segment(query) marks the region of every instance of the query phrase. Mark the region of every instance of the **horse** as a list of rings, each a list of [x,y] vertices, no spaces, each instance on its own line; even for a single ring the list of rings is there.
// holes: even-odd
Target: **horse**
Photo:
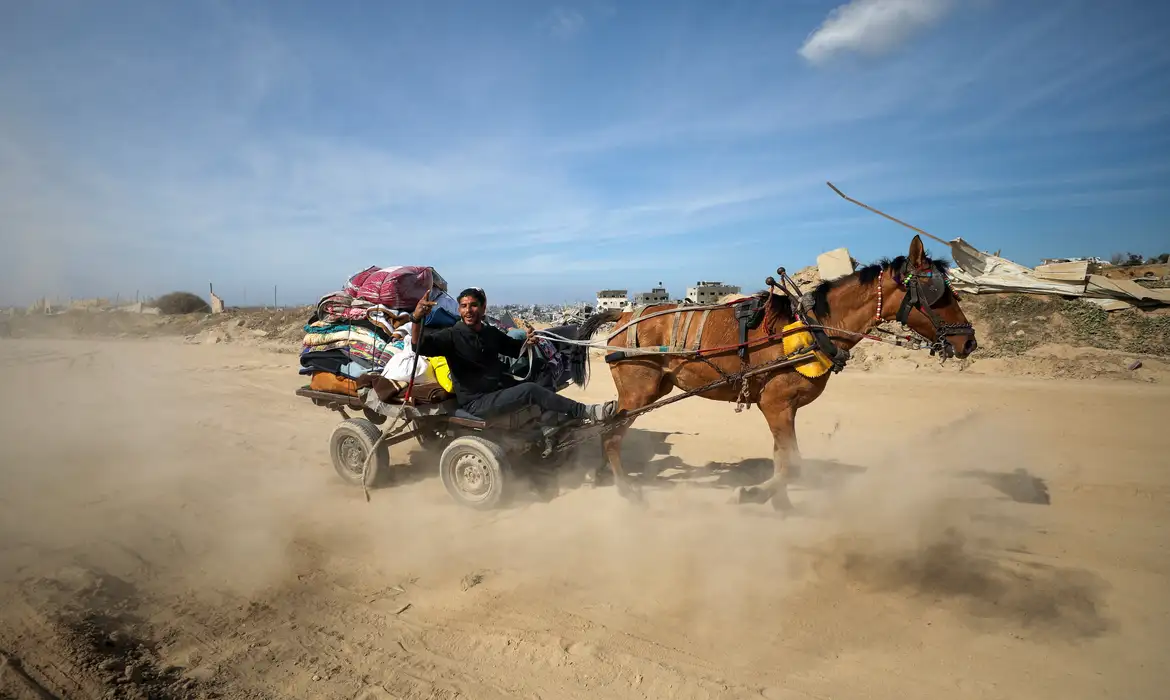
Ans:
[[[659,304],[637,310],[608,312],[607,320],[618,322],[608,341],[611,348],[629,348],[629,322],[636,320],[635,347],[675,345],[699,350],[703,355],[632,354],[623,358],[620,351],[606,358],[618,393],[619,416],[659,401],[675,387],[685,392],[700,389],[729,375],[785,358],[784,336],[776,328],[800,320],[789,297],[766,290],[752,296],[763,309],[762,321],[745,333],[733,304],[710,306]],[[810,326],[833,327],[818,338],[826,355],[848,359],[848,350],[883,321],[898,320],[928,340],[945,357],[966,358],[978,348],[974,330],[960,307],[958,295],[947,282],[947,261],[931,259],[916,234],[906,256],[883,259],[839,279],[823,282],[804,298],[806,311],[811,311]],[[817,376],[786,366],[694,394],[710,400],[755,404],[763,414],[773,435],[773,476],[760,485],[736,488],[737,503],[771,503],[776,511],[792,511],[787,489],[791,463],[800,459],[795,426],[796,411],[817,399],[824,391],[832,373],[844,367],[840,359]],[[641,486],[630,479],[622,466],[620,445],[633,420],[628,419],[602,438],[603,455],[613,474],[618,493],[634,502],[642,502]],[[637,321],[639,312],[648,318]]]

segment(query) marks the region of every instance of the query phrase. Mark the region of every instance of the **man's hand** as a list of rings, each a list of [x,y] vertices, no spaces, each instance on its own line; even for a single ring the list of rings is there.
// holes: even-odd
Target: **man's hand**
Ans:
[[[526,334],[523,347],[522,349],[527,349],[528,347],[532,347],[536,345],[539,339],[535,334],[535,330],[530,323],[525,322]]]
[[[413,321],[416,323],[421,323],[426,317],[437,302],[429,300],[424,297],[424,298],[419,301],[412,315]]]

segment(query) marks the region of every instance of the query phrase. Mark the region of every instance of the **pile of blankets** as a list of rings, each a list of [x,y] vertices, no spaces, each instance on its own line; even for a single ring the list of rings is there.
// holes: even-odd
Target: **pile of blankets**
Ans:
[[[395,378],[405,372],[404,381],[409,380],[410,367],[414,365],[410,343],[411,315],[418,302],[425,296],[438,303],[424,321],[425,326],[438,328],[452,326],[458,319],[458,305],[447,292],[447,283],[432,267],[406,266],[381,268],[373,266],[351,276],[342,289],[321,298],[306,325],[300,358],[300,373],[311,377],[310,388],[357,395],[357,379],[370,374],[382,374],[392,367]],[[449,373],[440,380],[431,362],[419,360],[415,382],[441,383],[450,392]],[[445,362],[435,362],[445,371]]]

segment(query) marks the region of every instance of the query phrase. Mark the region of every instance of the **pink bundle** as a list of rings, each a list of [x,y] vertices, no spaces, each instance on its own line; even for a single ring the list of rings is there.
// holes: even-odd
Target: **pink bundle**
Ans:
[[[373,266],[352,276],[345,285],[345,292],[356,299],[397,310],[413,310],[419,301],[434,287],[446,291],[447,285],[445,281],[432,267],[422,266],[402,266],[382,268]]]

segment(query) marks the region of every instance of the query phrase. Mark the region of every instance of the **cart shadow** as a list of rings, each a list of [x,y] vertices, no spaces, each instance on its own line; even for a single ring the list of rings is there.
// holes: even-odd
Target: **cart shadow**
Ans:
[[[622,443],[622,462],[628,474],[639,478],[643,485],[650,488],[671,488],[683,485],[720,489],[732,489],[760,484],[772,476],[774,467],[771,458],[751,458],[737,462],[709,462],[703,465],[692,465],[672,453],[672,444],[667,440],[670,436],[684,433],[634,429],[628,432]],[[866,467],[830,460],[806,458],[789,469],[793,486],[809,489],[834,490],[841,488],[850,478],[865,472]],[[571,490],[582,486],[589,470],[597,470],[597,485],[612,484],[612,476],[598,442],[583,446],[573,469],[567,469],[561,474],[560,487]]]
[[[738,462],[709,462],[705,465],[666,475],[659,474],[655,481],[669,485],[694,482],[716,488],[734,488],[755,486],[771,478],[774,473],[774,464],[771,459],[759,458],[751,458]],[[849,479],[866,472],[868,468],[829,459],[804,458],[798,463],[791,464],[789,470],[790,484],[803,489],[835,491],[843,488]]]
[[[439,477],[439,453],[420,448],[416,448],[409,453],[405,464],[399,464],[389,469],[376,485],[376,488],[389,488],[400,487]]]

